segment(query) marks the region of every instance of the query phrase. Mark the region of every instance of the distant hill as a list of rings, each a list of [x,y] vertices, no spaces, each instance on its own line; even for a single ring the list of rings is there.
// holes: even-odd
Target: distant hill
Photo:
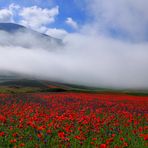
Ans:
[[[0,31],[2,31],[10,34],[11,35],[6,38],[3,38],[3,36],[1,36],[0,45],[6,46],[5,45],[5,44],[8,45],[20,46],[22,45],[24,47],[32,47],[34,44],[35,42],[37,45],[37,47],[44,47],[44,44],[46,45],[45,47],[49,47],[54,45],[55,46],[61,46],[63,44],[61,39],[58,39],[47,35],[30,29],[18,24],[10,23],[0,23]],[[25,40],[18,41],[20,40],[18,39],[23,38],[24,35]],[[18,33],[17,35],[14,34]],[[13,43],[12,41],[13,38]],[[13,36],[15,35],[15,37]]]
[[[18,24],[10,23],[0,23],[0,46],[3,47],[9,47],[13,50],[14,48],[12,47],[22,47],[18,49],[22,50],[21,49],[21,48],[25,48],[28,50],[34,50],[38,49],[42,50],[55,51],[59,47],[63,46],[63,43],[61,39],[58,39],[47,35],[30,29]],[[18,73],[14,73],[0,69],[0,83],[3,82],[11,80],[17,80],[27,78],[29,77]]]
[[[11,23],[0,23],[0,30],[6,31],[12,33],[19,30],[20,29],[25,29],[23,30],[27,29],[23,26],[17,24]]]

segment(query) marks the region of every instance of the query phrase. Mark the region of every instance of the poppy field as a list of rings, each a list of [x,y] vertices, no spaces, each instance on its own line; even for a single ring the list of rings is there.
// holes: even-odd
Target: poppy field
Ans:
[[[64,93],[60,93],[49,93],[15,94],[0,94],[0,148],[18,148],[22,147],[27,148],[80,148],[78,147],[87,148],[127,148],[125,147],[134,148],[144,148],[148,147],[148,96],[131,96],[133,95],[107,93],[101,94],[79,93],[66,92]]]

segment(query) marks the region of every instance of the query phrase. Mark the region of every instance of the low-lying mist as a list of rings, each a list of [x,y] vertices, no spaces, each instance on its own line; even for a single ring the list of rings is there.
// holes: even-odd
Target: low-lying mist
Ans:
[[[24,32],[23,34],[19,32],[12,34],[0,31],[0,71],[7,71],[17,73],[35,78],[46,80],[82,85],[98,87],[125,88],[144,89],[148,88],[148,43],[131,43],[118,40],[101,36],[95,36],[80,34],[68,34],[64,39],[64,46],[56,46],[47,41],[44,40],[38,36],[35,37],[32,35]]]

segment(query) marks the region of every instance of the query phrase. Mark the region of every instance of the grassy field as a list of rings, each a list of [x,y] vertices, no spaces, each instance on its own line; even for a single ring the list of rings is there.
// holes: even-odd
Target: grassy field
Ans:
[[[53,82],[49,81],[29,80],[23,79],[21,80],[14,80],[8,81],[1,83],[0,84],[0,93],[7,93],[11,94],[20,93],[29,93],[46,92],[77,92],[94,93],[119,93],[138,96],[148,96],[148,90],[119,90],[115,89],[101,88],[89,87],[77,85],[73,85],[61,83]]]

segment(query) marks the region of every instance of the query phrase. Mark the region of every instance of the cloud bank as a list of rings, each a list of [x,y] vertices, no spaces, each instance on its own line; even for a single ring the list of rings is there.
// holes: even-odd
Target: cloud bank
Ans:
[[[93,24],[95,28],[98,32],[102,32],[107,34],[111,32],[111,36],[113,33],[118,37],[125,38],[129,40],[136,41],[134,42],[148,41],[148,28],[147,30],[148,22],[148,11],[147,7],[148,5],[148,1],[146,0],[140,0],[142,1],[136,0],[89,0],[85,0],[86,2],[87,11],[88,11],[90,16],[92,17],[91,21],[93,22],[87,25],[91,24],[91,28]]]
[[[50,80],[69,83],[100,87],[131,88],[148,88],[148,81],[147,77],[148,73],[148,49],[148,44],[138,44],[126,43],[121,41],[117,41],[112,39],[98,36],[96,37],[89,36],[85,36],[80,34],[70,34],[66,36],[65,40],[65,46],[57,48],[56,49],[51,46],[47,47],[43,43],[42,46],[38,46],[38,41],[42,39],[37,38],[33,42],[32,46],[28,47],[22,47],[25,43],[25,35],[22,36],[20,33],[16,33],[16,38],[20,38],[20,44],[15,45],[0,46],[0,69],[3,70],[23,74],[37,78]],[[3,37],[8,38],[8,34],[3,35]],[[33,38],[30,36],[30,41]]]

